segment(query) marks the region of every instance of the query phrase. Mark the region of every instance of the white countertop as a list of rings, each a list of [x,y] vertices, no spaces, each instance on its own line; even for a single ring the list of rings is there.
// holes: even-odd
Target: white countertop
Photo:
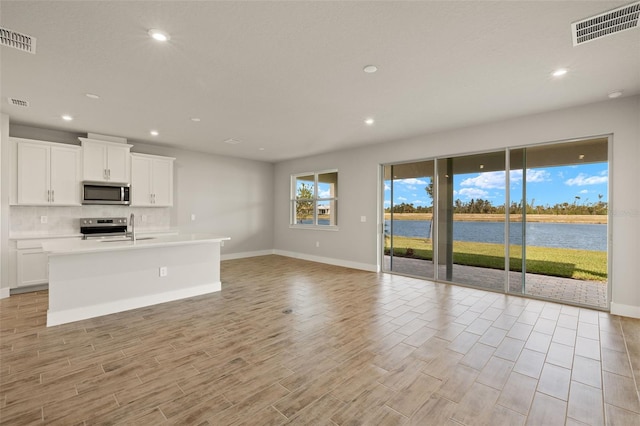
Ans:
[[[65,255],[98,252],[105,252],[127,250],[147,249],[157,247],[163,247],[181,245],[206,243],[230,240],[230,237],[219,236],[211,234],[178,234],[174,235],[151,237],[140,235],[136,241],[126,240],[109,241],[99,240],[92,240],[54,239],[42,242],[43,250],[49,253],[49,255]]]
[[[17,241],[26,240],[41,240],[49,239],[72,238],[82,238],[84,234],[78,233],[70,233],[68,234],[10,234],[9,239]]]
[[[83,233],[51,234],[43,234],[23,233],[21,234],[10,234],[9,239],[14,241],[27,240],[45,240],[50,239],[73,238],[83,238]],[[144,229],[137,231],[137,235],[153,235],[174,234],[178,233],[177,229],[173,228],[169,229]]]

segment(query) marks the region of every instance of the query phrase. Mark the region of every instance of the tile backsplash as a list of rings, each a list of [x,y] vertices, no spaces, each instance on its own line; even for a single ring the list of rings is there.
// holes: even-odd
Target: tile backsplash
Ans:
[[[79,218],[88,217],[129,217],[130,213],[135,213],[135,221],[136,229],[140,231],[162,231],[171,229],[171,208],[155,208],[133,207],[97,205],[76,206],[78,207],[10,206],[10,236],[40,236],[66,234],[79,234]],[[46,217],[46,223],[42,223],[42,217]]]

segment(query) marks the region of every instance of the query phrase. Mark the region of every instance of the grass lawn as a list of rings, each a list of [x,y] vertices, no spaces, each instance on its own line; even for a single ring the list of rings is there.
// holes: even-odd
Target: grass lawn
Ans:
[[[541,247],[527,247],[527,254],[526,269],[528,273],[595,281],[607,282],[607,252]],[[453,262],[456,264],[483,267],[495,269],[504,269],[504,245],[496,244],[455,241],[453,249]],[[433,255],[431,239],[403,237],[394,237],[394,256],[432,260]],[[511,271],[521,271],[522,262],[520,251],[514,253],[512,245],[511,251],[510,266]],[[388,238],[385,244],[385,252],[389,253]]]

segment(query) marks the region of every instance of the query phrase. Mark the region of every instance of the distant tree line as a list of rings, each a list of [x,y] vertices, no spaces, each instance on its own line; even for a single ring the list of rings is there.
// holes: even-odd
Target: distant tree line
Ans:
[[[597,202],[590,202],[587,198],[582,202],[581,197],[576,196],[573,202],[556,203],[555,205],[536,205],[533,198],[530,203],[526,203],[526,214],[533,214],[572,215],[606,215],[608,211],[608,203],[602,201],[603,195],[599,194]],[[490,200],[478,199],[472,199],[466,202],[456,199],[454,202],[454,213],[505,214],[505,205],[494,206]],[[393,208],[386,208],[384,212],[405,213],[433,213],[433,206],[416,206],[412,203],[401,203],[393,206]],[[509,208],[510,214],[521,214],[523,211],[523,202],[512,202]]]

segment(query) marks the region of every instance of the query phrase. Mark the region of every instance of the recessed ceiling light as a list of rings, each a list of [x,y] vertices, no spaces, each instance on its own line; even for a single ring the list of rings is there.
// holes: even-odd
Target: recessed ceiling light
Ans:
[[[364,67],[363,70],[366,73],[374,73],[378,70],[377,66],[373,65],[368,65]]]
[[[623,94],[624,93],[620,90],[618,91],[614,91],[608,94],[608,97],[611,99],[613,99],[621,97]]]
[[[66,121],[72,121],[73,119],[74,118],[70,115],[67,114],[63,115],[62,114],[61,118]]]
[[[159,134],[159,132],[155,130],[151,130],[150,133],[153,136],[158,136]]]
[[[264,151],[266,149],[262,147],[258,149],[261,151]]]
[[[567,75],[568,70],[564,68],[561,68],[556,70],[551,74],[555,77],[560,77],[565,75],[566,73]]]
[[[201,120],[200,118],[194,117],[190,119],[192,120],[190,121],[196,122],[200,122]]]
[[[480,164],[479,168],[482,169],[484,169],[484,165],[482,164]]]
[[[584,154],[580,154],[578,158],[581,160],[582,160],[586,157],[585,156]]]
[[[86,93],[86,97],[93,99],[100,99],[100,96],[99,96],[95,94],[90,93]]]
[[[369,118],[365,119],[365,124],[369,125],[373,125],[375,122],[376,121],[372,118]]]
[[[147,32],[152,38],[158,41],[164,42],[169,40],[170,38],[169,34],[161,30],[155,29],[151,29]]]

